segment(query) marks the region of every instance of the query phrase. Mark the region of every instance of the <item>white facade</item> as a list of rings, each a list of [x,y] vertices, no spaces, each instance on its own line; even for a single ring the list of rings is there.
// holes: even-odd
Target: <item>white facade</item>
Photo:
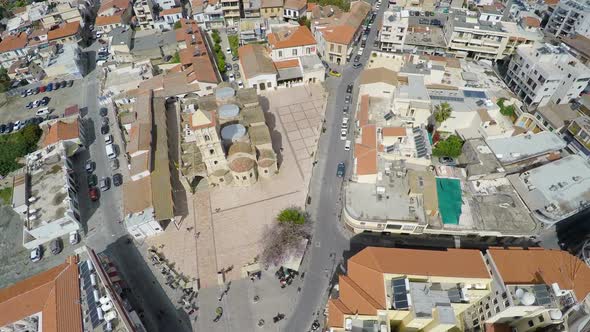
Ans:
[[[383,51],[390,51],[403,50],[404,45],[408,28],[408,22],[409,12],[404,10],[405,11],[398,12],[388,11],[384,13],[382,28],[379,32],[380,49]]]
[[[152,4],[151,0],[138,0],[133,4],[133,8],[137,21],[138,25],[143,29],[154,29],[154,20]]]
[[[316,54],[317,47],[316,43],[312,45],[299,46],[293,47],[276,49],[272,49],[270,54],[273,61],[279,61],[283,60],[296,58],[302,56],[308,55],[312,55]]]
[[[154,4],[157,4],[164,10],[170,9],[175,7],[179,6],[179,3],[175,0],[154,0]]]
[[[246,79],[245,86],[251,88],[255,88],[259,91],[274,89],[277,85],[276,74],[260,74],[262,75],[257,75],[253,77]]]
[[[564,47],[547,44],[518,46],[517,53],[510,61],[506,77],[507,84],[518,97],[529,107],[533,109],[539,106],[544,106],[550,101],[556,104],[565,104],[578,97],[585,88],[590,80],[590,69],[568,53]]]
[[[571,37],[577,33],[586,37],[590,37],[590,0],[567,0],[565,1],[560,1],[551,16],[546,26],[545,31],[550,34],[559,37]]]

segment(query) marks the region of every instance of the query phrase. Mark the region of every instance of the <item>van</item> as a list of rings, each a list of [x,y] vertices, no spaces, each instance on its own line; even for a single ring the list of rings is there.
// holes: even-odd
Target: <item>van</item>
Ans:
[[[110,159],[115,159],[117,156],[115,152],[115,150],[113,144],[107,144],[105,148],[107,157]]]

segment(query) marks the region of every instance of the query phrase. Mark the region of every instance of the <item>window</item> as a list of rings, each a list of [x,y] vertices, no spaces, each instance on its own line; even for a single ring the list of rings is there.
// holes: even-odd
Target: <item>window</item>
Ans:
[[[222,178],[219,179],[220,182],[224,182],[224,179]]]
[[[208,135],[204,135],[204,139],[205,141],[209,141],[210,140],[210,136]]]
[[[210,149],[209,151],[211,155],[214,154],[215,150],[214,152],[214,149]]]
[[[214,162],[214,165],[217,165],[218,163],[218,161],[216,159]]]
[[[280,57],[284,56],[282,54],[282,52],[280,49],[278,52],[278,56]]]
[[[540,323],[544,322],[544,318],[541,314],[541,316],[539,316],[539,322],[542,322]]]
[[[531,327],[535,326],[534,325],[533,321],[531,320],[528,321],[528,326]]]
[[[293,49],[292,51],[292,55],[295,56],[297,56],[297,49]]]
[[[272,87],[272,86],[271,82],[267,82],[267,86],[268,88]]]
[[[342,45],[338,45],[338,53],[342,53]]]
[[[242,179],[245,180],[248,178],[245,176],[244,175]]]

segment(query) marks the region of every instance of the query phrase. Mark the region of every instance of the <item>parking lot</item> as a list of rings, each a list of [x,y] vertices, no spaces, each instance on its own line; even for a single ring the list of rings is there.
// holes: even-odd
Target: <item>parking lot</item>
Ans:
[[[67,87],[49,92],[43,92],[25,97],[21,97],[20,93],[12,96],[7,95],[5,104],[0,105],[0,124],[5,124],[9,122],[22,121],[36,116],[36,113],[41,107],[30,109],[26,108],[27,104],[41,99],[46,96],[50,98],[47,107],[54,110],[50,115],[61,117],[64,113],[65,108],[76,104],[80,104],[82,96],[79,90],[80,80],[75,80],[72,87]],[[18,91],[29,88],[29,86],[18,89]]]

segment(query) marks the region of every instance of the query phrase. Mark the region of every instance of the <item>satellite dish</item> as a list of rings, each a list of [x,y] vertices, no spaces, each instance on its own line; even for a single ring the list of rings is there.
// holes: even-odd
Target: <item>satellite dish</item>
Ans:
[[[528,292],[526,292],[521,299],[521,303],[525,305],[533,305],[535,302],[535,297],[532,293]]]
[[[521,299],[522,299],[522,298],[525,293],[525,291],[523,289],[519,288],[517,288],[515,294],[516,298]]]

